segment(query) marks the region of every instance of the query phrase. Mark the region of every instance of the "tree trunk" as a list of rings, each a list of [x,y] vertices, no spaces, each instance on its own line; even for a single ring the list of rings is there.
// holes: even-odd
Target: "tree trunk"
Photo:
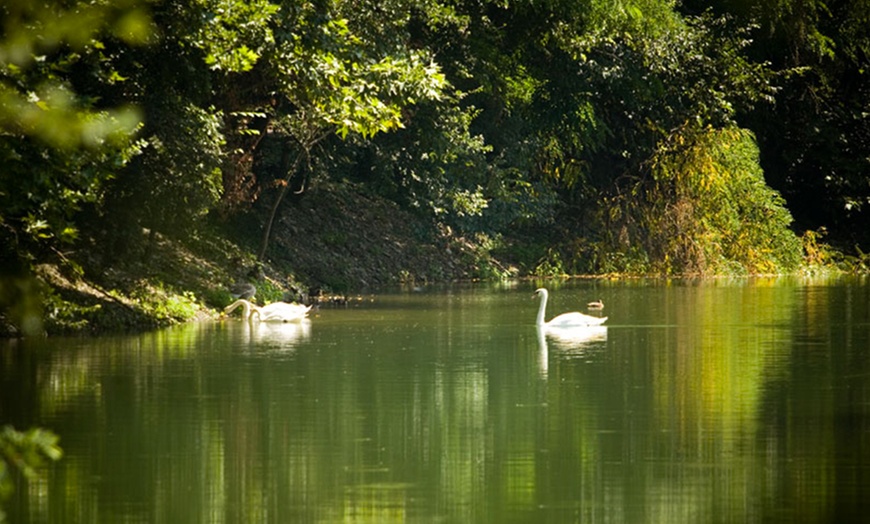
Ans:
[[[268,219],[264,228],[263,234],[260,247],[257,258],[258,261],[263,261],[270,241],[271,232],[277,212],[290,186],[290,180],[296,172],[301,162],[303,156],[308,156],[308,151],[305,149],[299,153],[293,163],[292,167],[287,170],[287,174],[284,180],[283,186],[273,202]]]

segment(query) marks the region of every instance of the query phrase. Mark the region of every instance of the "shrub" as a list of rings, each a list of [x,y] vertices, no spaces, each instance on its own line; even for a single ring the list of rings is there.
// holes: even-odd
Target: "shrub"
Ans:
[[[681,130],[659,146],[649,164],[649,175],[638,181],[631,191],[612,200],[604,212],[608,226],[603,248],[604,252],[633,253],[632,259],[638,259],[638,247],[648,255],[651,271],[666,274],[707,274],[778,273],[796,270],[802,262],[802,242],[789,228],[792,218],[779,194],[766,185],[759,162],[759,153],[752,132],[732,127],[723,129],[706,128],[698,131]]]

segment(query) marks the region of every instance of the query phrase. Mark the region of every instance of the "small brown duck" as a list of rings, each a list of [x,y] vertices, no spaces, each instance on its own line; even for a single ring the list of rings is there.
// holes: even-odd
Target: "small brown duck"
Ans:
[[[603,302],[600,298],[599,300],[587,303],[587,308],[589,309],[600,310],[604,308],[604,306]]]

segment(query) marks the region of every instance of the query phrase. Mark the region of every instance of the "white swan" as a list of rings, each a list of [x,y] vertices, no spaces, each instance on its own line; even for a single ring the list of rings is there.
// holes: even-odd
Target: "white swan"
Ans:
[[[545,288],[540,288],[535,291],[534,296],[540,296],[541,300],[536,321],[536,325],[550,328],[566,328],[584,326],[596,326],[605,322],[608,317],[596,317],[576,312],[571,312],[562,314],[555,317],[549,321],[545,323],[545,311],[548,298],[548,292]]]
[[[295,303],[275,302],[259,308],[255,309],[253,313],[256,313],[261,321],[268,322],[292,322],[302,320],[306,318],[311,307]]]
[[[228,315],[230,313],[239,307],[242,307],[242,318],[246,320],[251,319],[252,312],[256,309],[258,309],[258,307],[247,300],[243,299],[239,299],[234,302],[228,306],[224,310],[224,314]]]
[[[307,306],[282,302],[277,302],[261,307],[255,305],[244,299],[239,299],[228,306],[225,310],[225,314],[228,314],[239,307],[243,307],[243,318],[247,320],[253,320],[255,315],[259,321],[267,322],[289,322],[300,321],[306,318],[311,306]]]

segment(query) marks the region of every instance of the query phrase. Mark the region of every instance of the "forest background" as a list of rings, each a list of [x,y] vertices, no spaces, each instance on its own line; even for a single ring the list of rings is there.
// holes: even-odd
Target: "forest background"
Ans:
[[[325,292],[342,295],[390,283],[537,275],[749,275],[828,269],[867,270],[870,216],[870,0],[307,0],[7,0],[0,8],[0,321],[6,334],[103,330],[166,324],[230,302],[229,285],[242,278],[256,284],[260,301]]]

